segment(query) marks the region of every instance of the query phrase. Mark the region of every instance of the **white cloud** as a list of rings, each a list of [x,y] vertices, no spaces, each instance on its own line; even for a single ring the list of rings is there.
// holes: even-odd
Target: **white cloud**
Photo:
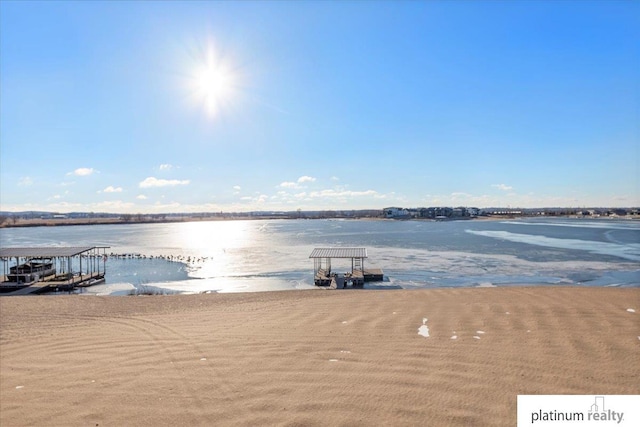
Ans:
[[[264,194],[257,194],[259,195],[253,197],[249,196],[244,196],[239,199],[245,202],[250,202],[254,204],[264,204],[269,198],[269,196]]]
[[[167,170],[171,170],[173,167],[173,165],[169,164],[162,164],[159,166],[159,170],[163,171]]]
[[[467,198],[472,197],[472,195],[468,193],[462,192],[452,192],[450,195],[453,201],[454,200],[458,198]]]
[[[55,199],[51,197],[42,199],[37,203],[15,204],[2,204],[3,210],[14,212],[37,210],[62,212],[85,211],[124,213],[165,213],[169,211],[180,212],[217,212],[222,211],[229,212],[271,209],[279,209],[288,210],[298,208],[307,210],[380,208],[394,205],[407,207],[430,206],[448,206],[505,207],[509,205],[513,207],[578,206],[597,206],[626,207],[640,204],[637,195],[620,193],[607,195],[579,194],[573,196],[553,194],[537,194],[533,193],[511,196],[505,193],[485,194],[465,193],[461,191],[443,194],[431,194],[415,199],[394,192],[378,193],[372,190],[349,192],[348,188],[338,187],[331,190],[317,191],[312,198],[309,192],[297,192],[293,194],[286,190],[278,191],[275,199],[267,198],[260,193],[245,197],[237,197],[235,202],[220,204],[216,203],[166,204],[150,204],[144,195],[137,196],[137,203],[130,203],[116,200],[97,203],[81,203],[65,201],[66,197],[63,193],[58,194],[59,198]],[[374,196],[364,196],[365,192]]]
[[[29,186],[33,184],[33,179],[28,176],[24,176],[26,177],[21,177],[18,182],[18,185],[21,186]]]
[[[68,191],[69,190],[65,191],[61,194],[56,194],[52,196],[48,199],[46,200],[59,200],[69,196],[70,192]]]
[[[74,170],[74,171],[67,174],[68,175],[83,176],[87,176],[91,175],[96,171],[92,168],[86,168],[82,167],[84,168],[78,168]]]
[[[162,187],[182,185],[188,185],[190,182],[190,180],[180,180],[174,179],[172,180],[160,179],[153,177],[148,177],[138,184],[140,188],[147,188]]]
[[[432,194],[425,196],[424,200],[419,203],[428,206],[473,206],[481,208],[486,207],[505,207],[534,208],[554,206],[575,206],[579,205],[590,206],[616,206],[616,203],[610,199],[603,201],[603,199],[591,199],[587,196],[583,197],[575,197],[568,195],[559,196],[553,195],[544,195],[532,193],[524,194],[519,194],[506,191],[505,193],[493,194],[472,194],[461,192],[457,192],[446,194]],[[617,206],[623,205],[620,202]]]
[[[305,175],[298,178],[296,182],[290,181],[286,181],[279,184],[279,187],[286,188],[295,189],[306,188],[300,184],[315,182],[316,178],[315,177],[307,176]]]
[[[103,192],[108,193],[119,193],[123,191],[124,190],[120,187],[107,186],[103,191]]]
[[[333,198],[340,197],[344,198],[349,197],[365,197],[367,196],[379,198],[385,198],[385,196],[380,194],[376,190],[356,191],[337,189],[326,189],[319,191],[314,191],[309,193],[308,196],[314,198]]]
[[[297,183],[293,182],[283,182],[278,186],[285,188],[299,188],[299,186]]]
[[[297,182],[300,183],[311,182],[315,182],[316,180],[316,178],[309,176],[302,176],[298,178]]]
[[[340,179],[336,176],[332,176],[330,179],[333,181],[339,181]]]
[[[134,207],[134,204],[130,202],[124,202],[120,200],[114,201],[108,201],[100,202],[93,205],[95,206],[94,210],[102,210],[116,212],[125,212]]]
[[[505,184],[493,184],[492,187],[496,188],[503,191],[508,191],[513,189],[513,187]]]
[[[171,210],[176,212],[181,210],[182,205],[181,204],[177,202],[165,203],[156,202],[154,206],[154,208],[158,211],[169,211]]]

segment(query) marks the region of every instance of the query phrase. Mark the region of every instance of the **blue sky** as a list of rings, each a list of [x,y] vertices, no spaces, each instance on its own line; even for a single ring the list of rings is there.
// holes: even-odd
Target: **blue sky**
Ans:
[[[175,212],[369,208],[435,206],[640,206],[640,3],[623,1],[481,2],[458,1],[400,2],[22,2],[0,2],[0,210],[33,210],[115,212]]]

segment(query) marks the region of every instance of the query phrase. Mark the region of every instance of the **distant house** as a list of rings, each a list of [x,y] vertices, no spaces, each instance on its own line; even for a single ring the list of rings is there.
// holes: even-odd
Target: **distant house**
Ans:
[[[458,207],[454,208],[448,207],[431,207],[409,208],[390,207],[383,209],[384,217],[389,218],[403,219],[410,218],[439,219],[439,220],[457,218],[471,218],[476,217],[481,214],[480,209],[472,207]]]
[[[411,208],[407,209],[408,213],[411,218],[416,218],[420,217],[420,209],[418,208]]]
[[[387,207],[389,208],[384,208],[384,216],[387,218],[408,218],[410,217],[410,213],[407,209],[403,208],[395,207]]]
[[[436,218],[441,217],[445,217],[449,218],[452,217],[453,213],[453,209],[449,207],[436,207],[435,210],[435,216]]]
[[[434,219],[436,216],[436,208],[434,207],[430,207],[428,208],[419,208],[420,217],[423,218],[427,218]]]
[[[451,216],[454,217],[458,218],[467,216],[465,207],[458,207],[453,209],[452,208]]]
[[[42,215],[41,214],[40,219],[46,220],[59,219],[67,219],[68,217],[69,216],[62,214],[58,214],[46,213]]]

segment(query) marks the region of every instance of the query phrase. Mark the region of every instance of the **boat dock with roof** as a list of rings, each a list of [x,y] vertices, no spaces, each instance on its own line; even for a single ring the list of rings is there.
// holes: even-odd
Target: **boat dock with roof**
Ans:
[[[340,289],[350,287],[363,287],[365,282],[383,281],[383,273],[381,269],[365,269],[365,259],[368,259],[366,248],[344,248],[315,248],[312,252],[309,257],[314,260],[314,284],[317,286],[325,286],[335,289]],[[332,272],[332,259],[351,259],[351,271],[344,273],[336,273]]]
[[[106,273],[107,247],[87,246],[83,247],[38,247],[0,248],[0,259],[3,265],[3,272],[0,290],[0,295],[25,295],[56,290],[71,290],[77,287],[85,287],[104,282]]]

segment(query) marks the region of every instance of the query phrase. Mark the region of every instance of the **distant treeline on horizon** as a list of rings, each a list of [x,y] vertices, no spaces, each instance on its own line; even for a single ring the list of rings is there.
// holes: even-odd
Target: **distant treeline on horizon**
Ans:
[[[440,217],[454,218],[459,217],[500,216],[619,216],[639,215],[640,208],[562,208],[558,207],[544,208],[506,208],[502,207],[490,208],[460,207],[453,208],[447,207],[409,208],[392,207],[381,209],[339,210],[311,210],[279,211],[215,212],[181,213],[112,213],[74,212],[66,213],[43,211],[30,211],[16,212],[0,211],[0,225],[15,225],[20,220],[28,221],[43,220],[52,221],[82,219],[86,220],[97,219],[105,219],[117,222],[180,221],[194,219],[198,220],[243,218],[258,219],[276,219],[280,218],[293,219],[352,218],[417,218],[434,219]]]

